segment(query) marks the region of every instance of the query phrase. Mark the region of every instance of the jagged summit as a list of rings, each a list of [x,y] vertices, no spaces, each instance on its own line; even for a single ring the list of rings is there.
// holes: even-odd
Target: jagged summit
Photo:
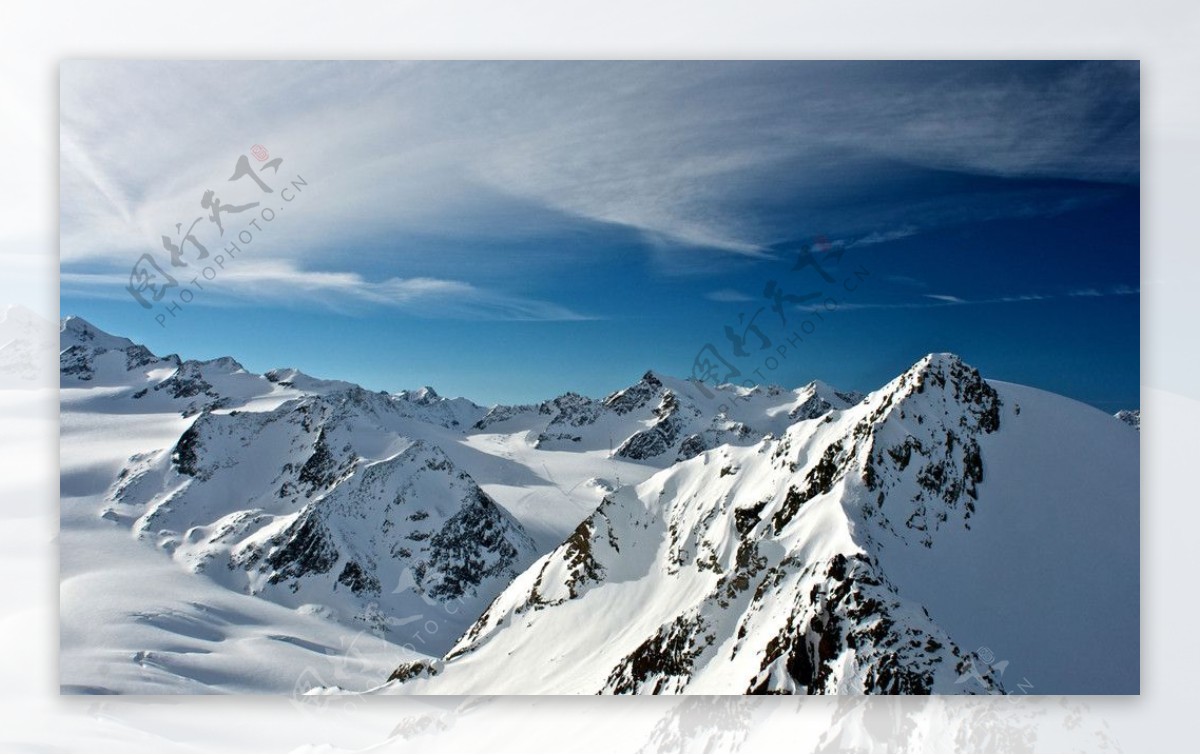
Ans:
[[[65,332],[67,331],[76,332],[91,330],[98,330],[89,322],[80,316],[74,315],[68,315],[60,319],[60,329]]]
[[[228,356],[222,356],[204,360],[194,360],[196,364],[202,367],[209,367],[229,372],[247,372],[246,368],[237,360]]]
[[[96,348],[117,349],[124,349],[134,346],[134,342],[126,338],[113,335],[99,328],[81,317],[72,315],[64,318],[60,321],[60,338],[61,348],[67,348],[74,345],[88,345]]]
[[[1038,658],[1044,674],[1073,648],[1070,642],[1049,653],[1042,644],[1051,627],[1089,631],[1113,609],[1098,598],[1112,588],[1087,552],[1059,545],[1064,538],[1077,545],[1078,529],[1056,509],[1067,502],[1042,500],[1043,491],[1080,490],[1071,510],[1126,523],[1136,508],[1136,448],[1097,424],[1093,410],[1058,398],[1047,413],[1046,394],[1010,385],[1004,393],[954,354],[931,354],[862,400],[824,408],[821,398],[835,392],[817,381],[799,390],[798,414],[780,437],[759,437],[753,444],[704,446],[638,485],[613,490],[560,546],[535,563],[497,598],[440,665],[398,669],[386,691],[401,693],[537,692],[626,693],[997,693],[1005,690],[1004,674],[975,653],[992,622],[1003,621],[1014,643]],[[656,424],[629,439],[621,450],[644,453],[670,441],[672,420],[684,414],[684,402],[668,388],[647,396],[645,380],[638,391],[614,393],[618,402],[655,399]],[[1116,638],[1136,626],[1136,600],[1123,600],[1123,614],[1109,629]],[[1052,437],[1075,426],[1087,428],[1070,451]],[[1005,549],[1042,566],[1015,570],[1006,565]],[[1136,544],[1112,552],[1126,570],[1136,563]],[[558,659],[532,677],[519,672],[541,657]],[[1004,594],[979,588],[998,580],[1021,588]],[[1075,590],[1085,589],[1099,607],[1087,608]],[[1064,684],[1080,671],[1074,668],[1059,678]]]
[[[992,431],[999,424],[999,405],[995,391],[983,378],[979,371],[966,363],[956,355],[948,353],[932,353],[919,360],[909,369],[880,389],[868,395],[865,401],[875,405],[877,413],[883,413],[905,400],[930,406],[937,404],[947,412],[949,403],[959,405],[986,430]]]
[[[1140,410],[1121,410],[1114,415],[1117,419],[1134,428],[1140,430]]]
[[[959,355],[952,352],[930,352],[920,359],[914,364],[914,368],[923,367],[951,367],[959,364],[963,364],[963,360]]]
[[[443,399],[434,388],[430,386],[424,386],[413,391],[402,391],[397,395],[403,397],[412,402],[417,404],[428,405]]]
[[[944,386],[947,380],[956,380],[965,375],[972,375],[978,378],[979,372],[964,362],[962,358],[956,354],[945,352],[939,353],[930,353],[917,360],[911,367],[896,378],[895,382],[904,382],[920,385],[930,379],[940,387]]]

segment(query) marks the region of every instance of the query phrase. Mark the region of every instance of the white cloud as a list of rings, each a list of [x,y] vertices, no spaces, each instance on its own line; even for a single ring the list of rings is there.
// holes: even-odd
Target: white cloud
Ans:
[[[1103,291],[1092,289],[1085,290],[1093,293],[1081,293],[1077,290],[1062,294],[1022,294],[970,300],[950,295],[924,295],[929,301],[881,302],[843,302],[838,304],[837,310],[910,309],[1033,302],[1084,296],[1092,296],[1103,297],[1136,295],[1140,293],[1139,289],[1121,285]],[[797,310],[808,312],[826,312],[830,309],[822,305],[798,305]]]
[[[418,277],[410,278],[392,277],[375,283],[354,272],[304,270],[280,261],[238,261],[216,274],[212,280],[199,280],[204,290],[193,300],[195,304],[219,306],[274,305],[323,306],[336,311],[351,311],[364,305],[398,308],[417,316],[471,319],[534,320],[581,320],[589,318],[564,307],[538,300],[506,295],[486,290],[462,281]],[[129,298],[124,288],[129,279],[115,274],[63,273],[61,279],[62,290],[102,298],[120,299]]]
[[[564,216],[620,225],[667,242],[714,247],[738,254],[760,255],[781,231],[744,206],[780,199],[770,193],[819,194],[844,178],[844,151],[872,154],[904,163],[1001,175],[1137,178],[1137,149],[1121,151],[1126,133],[1094,113],[1112,98],[1136,97],[1137,78],[1094,66],[1069,67],[1048,76],[1023,76],[1018,70],[959,64],[880,65],[870,78],[852,64],[648,63],[68,62],[62,72],[63,259],[106,257],[145,247],[198,207],[199,193],[228,179],[234,158],[258,142],[285,159],[284,172],[300,172],[313,182],[300,216],[281,231],[280,245],[292,259],[335,254],[334,243],[387,234],[516,235],[537,231],[503,207],[511,201]],[[858,244],[882,243],[912,231],[905,228],[859,238]]]
[[[909,226],[904,227],[882,232],[876,231],[859,238],[847,245],[847,249],[873,245],[895,241],[915,235],[918,231],[917,227]]]
[[[710,292],[704,296],[711,301],[726,303],[747,302],[755,298],[736,290],[730,289],[723,289]]]

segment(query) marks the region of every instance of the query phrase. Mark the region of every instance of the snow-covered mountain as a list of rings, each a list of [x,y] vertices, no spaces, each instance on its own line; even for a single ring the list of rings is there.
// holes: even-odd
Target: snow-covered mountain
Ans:
[[[1137,692],[1137,439],[1096,409],[1032,389],[988,382],[954,355],[930,355],[857,405],[793,424],[778,438],[710,450],[612,494],[560,546],[534,563],[495,600],[440,664],[402,664],[382,691],[400,693],[995,693],[1020,680],[1003,677],[1010,660],[995,658],[987,644],[1011,654],[1054,691]]]
[[[403,610],[408,594],[396,589],[405,579],[417,594],[438,600],[474,602],[489,599],[535,556],[533,543],[518,524],[439,448],[404,431],[409,418],[394,408],[403,401],[355,389],[291,400],[270,412],[201,413],[172,447],[132,461],[114,490],[107,516],[120,520],[129,512],[136,534],[157,544],[192,571],[203,571],[230,587],[288,605],[322,604],[388,629],[383,619]]]
[[[229,357],[201,362],[158,356],[126,339],[114,337],[75,317],[62,323],[62,387],[69,397],[100,413],[176,412],[191,420],[171,445],[131,455],[107,491],[101,517],[132,529],[139,538],[163,550],[188,571],[202,573],[226,587],[295,608],[316,605],[343,621],[392,634],[388,618],[419,615],[425,601],[454,601],[463,604],[464,623],[537,555],[525,530],[428,436],[483,415],[483,410],[463,400],[443,400],[428,390],[394,395],[372,393],[351,384],[313,379],[292,369],[253,375]],[[77,399],[80,386],[95,386],[95,395]]]
[[[516,429],[535,433],[534,447],[570,451],[610,450],[613,457],[662,465],[688,459],[723,444],[747,445],[770,433],[779,433],[798,419],[808,419],[857,403],[863,396],[852,392],[839,392],[817,380],[793,392],[773,386],[746,389],[725,385],[717,393],[691,382],[647,372],[636,384],[598,400],[570,393],[536,405],[494,407],[473,428],[492,432]]]
[[[1113,415],[1119,420],[1127,424],[1136,429],[1140,429],[1140,410],[1122,410]]]
[[[64,584],[101,583],[121,596],[63,589],[63,685],[124,691],[247,690],[218,645],[185,652],[198,638],[225,636],[229,601],[283,638],[304,666],[282,666],[266,689],[298,685],[312,652],[337,653],[324,638],[341,631],[369,633],[372,661],[348,680],[360,688],[372,672],[387,692],[986,692],[1005,690],[1008,659],[1034,665],[1054,691],[1136,691],[1137,642],[1137,440],[1119,421],[1072,400],[987,380],[953,355],[931,355],[867,397],[814,382],[799,389],[708,387],[654,373],[600,400],[571,393],[535,405],[483,407],[429,388],[387,394],[285,368],[257,375],[227,356],[206,362],[159,355],[73,316],[60,322]],[[142,602],[127,584],[92,578],[98,552],[143,570],[154,561],[174,564]],[[132,627],[91,648],[79,622],[103,612],[109,625]],[[110,673],[114,658],[141,658],[127,675]],[[147,615],[188,616],[139,629]],[[1078,648],[1107,647],[1103,665]],[[1064,660],[1064,642],[1074,641],[1076,662]]]
[[[64,504],[126,530],[171,558],[181,569],[232,590],[401,642],[410,622],[432,612],[438,614],[439,632],[422,636],[418,653],[443,654],[484,608],[531,560],[560,542],[608,492],[625,482],[639,482],[675,460],[675,449],[636,459],[608,452],[613,445],[629,446],[667,421],[686,427],[662,406],[687,407],[696,433],[736,428],[730,435],[743,441],[749,431],[735,421],[700,416],[687,382],[669,380],[674,391],[652,376],[602,402],[569,394],[536,406],[483,408],[463,398],[442,398],[430,387],[390,394],[371,392],[344,381],[317,379],[289,367],[254,375],[229,356],[204,361],[157,355],[129,339],[112,335],[75,316],[60,322],[60,370]],[[728,389],[717,393],[750,417],[742,405],[756,406],[758,426],[781,426],[790,410],[824,405],[814,386],[797,392]],[[575,439],[549,443],[545,437],[568,425]]]

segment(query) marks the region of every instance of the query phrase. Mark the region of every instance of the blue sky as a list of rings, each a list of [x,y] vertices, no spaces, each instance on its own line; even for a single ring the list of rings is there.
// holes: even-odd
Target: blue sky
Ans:
[[[424,385],[486,403],[540,400],[570,390],[598,396],[633,382],[647,369],[690,377],[698,353],[710,343],[742,381],[797,385],[814,378],[861,391],[877,387],[929,351],[954,351],[991,377],[1043,387],[1112,411],[1139,405],[1139,76],[1137,63],[834,63],[67,63],[63,64],[61,95],[61,309],[164,352],[204,358],[231,353],[255,372],[285,365],[387,391]],[[126,291],[133,264],[147,252],[176,283],[146,310]],[[200,217],[195,234],[213,255],[202,261],[185,244],[182,266],[173,267],[160,239]],[[258,205],[223,214],[223,237],[200,202],[210,188],[226,206]],[[254,239],[218,269],[210,264],[242,229]],[[272,192],[264,193],[248,175],[230,182],[240,155]],[[828,277],[795,261],[807,246]],[[778,312],[765,294],[771,282],[787,296]],[[738,357],[725,330],[749,337]]]

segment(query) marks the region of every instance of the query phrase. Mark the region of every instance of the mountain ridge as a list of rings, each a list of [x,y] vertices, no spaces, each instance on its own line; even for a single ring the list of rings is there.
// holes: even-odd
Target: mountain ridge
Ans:
[[[1037,598],[1041,617],[1022,612],[989,562],[1006,548],[1031,563],[1012,584],[1046,592],[1037,568],[1063,527],[1055,512],[1092,500],[1100,530],[1113,544],[1100,574],[1128,606],[1130,550],[1118,530],[1136,526],[1136,440],[1120,420],[1076,402],[985,378],[955,354],[933,352],[869,395],[839,390],[817,380],[799,388],[722,386],[712,390],[653,371],[600,399],[569,392],[541,403],[487,408],[425,387],[388,394],[282,367],[256,376],[230,356],[202,361],[160,356],[76,317],[61,321],[60,372],[65,418],[103,416],[118,429],[139,417],[162,416],[171,439],[118,460],[116,479],[90,478],[95,517],[125,529],[200,579],[403,644],[409,623],[434,611],[439,629],[380,680],[383,693],[896,693],[1003,693],[1008,683],[978,647],[986,637],[977,617],[991,614],[969,595],[973,584],[987,585],[1010,611],[1002,639],[1047,670],[1055,663],[1028,628],[1052,618],[1064,630],[1081,628],[1065,611],[1091,616],[1076,600]],[[1059,546],[1059,567],[1088,596],[1098,590],[1089,548]],[[1111,664],[1106,683],[1129,689],[1128,663]],[[527,675],[555,657],[571,672]],[[1107,633],[1126,640],[1131,630],[1123,612]],[[1030,504],[1046,490],[1061,497],[1051,509]],[[1047,673],[1061,685],[1062,662]]]

